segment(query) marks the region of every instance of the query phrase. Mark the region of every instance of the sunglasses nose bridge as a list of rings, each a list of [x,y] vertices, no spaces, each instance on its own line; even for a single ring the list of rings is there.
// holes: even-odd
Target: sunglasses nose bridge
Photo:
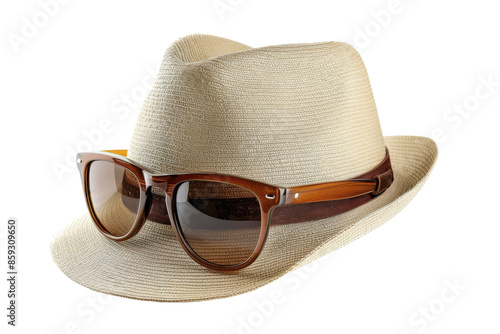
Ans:
[[[167,179],[163,176],[160,176],[152,174],[146,171],[143,171],[146,187],[146,189],[153,187],[161,188],[162,190],[166,191],[169,184]]]
[[[157,223],[171,225],[167,204],[167,188],[169,185],[168,181],[165,177],[152,174],[143,170],[146,192],[145,213],[147,218]]]

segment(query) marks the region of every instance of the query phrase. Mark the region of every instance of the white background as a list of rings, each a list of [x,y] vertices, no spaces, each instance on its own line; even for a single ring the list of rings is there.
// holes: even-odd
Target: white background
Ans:
[[[16,333],[279,333],[496,333],[500,332],[499,201],[500,47],[499,7],[492,0],[450,1],[413,0],[335,1],[204,0],[200,1],[70,1],[57,7],[45,23],[40,1],[3,1],[0,7],[0,92],[1,260],[5,275],[5,243],[7,217],[19,218],[19,271],[18,328],[6,326],[6,281],[0,284],[1,332]],[[318,262],[258,290],[227,299],[195,303],[155,303],[103,296],[78,285],[61,273],[52,260],[48,246],[53,235],[86,210],[77,172],[73,164],[58,175],[53,165],[64,165],[69,151],[84,147],[85,131],[97,130],[104,119],[112,121],[112,128],[91,149],[126,148],[143,98],[143,82],[148,86],[167,46],[175,40],[190,33],[204,33],[227,37],[252,46],[334,40],[349,42],[359,49],[368,70],[385,135],[418,135],[439,137],[440,156],[429,182],[405,210],[380,228]],[[117,106],[124,106],[126,95],[132,96],[127,115],[115,112]],[[283,292],[283,302],[269,306],[273,290]],[[451,283],[461,286],[455,293],[446,290]],[[489,89],[481,82],[489,79],[497,83]],[[26,21],[39,25],[29,33]],[[218,13],[214,4],[226,9]],[[268,305],[264,312],[257,305]]]

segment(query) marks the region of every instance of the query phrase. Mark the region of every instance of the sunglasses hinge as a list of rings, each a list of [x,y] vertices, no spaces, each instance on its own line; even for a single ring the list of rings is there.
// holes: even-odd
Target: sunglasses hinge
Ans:
[[[278,205],[284,205],[286,201],[287,193],[287,189],[285,188],[281,188],[279,189],[280,193],[279,197],[279,201]]]

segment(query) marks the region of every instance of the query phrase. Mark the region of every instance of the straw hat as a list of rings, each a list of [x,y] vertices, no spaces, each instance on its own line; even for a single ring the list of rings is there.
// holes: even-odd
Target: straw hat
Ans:
[[[336,42],[285,45],[254,48],[227,39],[205,35],[191,35],[176,41],[167,50],[153,88],[143,104],[129,148],[128,158],[158,173],[205,172],[230,174],[285,187],[349,179],[370,171],[382,161],[387,147],[390,153],[395,180],[388,190],[362,206],[337,216],[298,224],[283,224],[271,225],[266,243],[260,256],[249,267],[233,272],[219,272],[208,269],[193,261],[182,248],[171,226],[147,221],[139,234],[126,241],[116,242],[105,238],[95,226],[89,214],[83,215],[57,234],[51,245],[54,261],[66,275],[79,284],[100,292],[137,299],[160,301],[193,301],[227,297],[256,289],[360,237],[387,221],[407,205],[426,181],[437,157],[437,147],[431,139],[411,136],[383,137],[366,70],[358,53],[348,44]],[[109,204],[111,217],[120,225],[120,217],[113,208],[118,202]]]

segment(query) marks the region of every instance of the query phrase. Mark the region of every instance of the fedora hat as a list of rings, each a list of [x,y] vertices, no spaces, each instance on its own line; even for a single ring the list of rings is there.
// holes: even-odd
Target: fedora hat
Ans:
[[[252,180],[244,184],[274,185],[278,191],[258,198],[261,203],[267,199],[291,209],[270,211],[270,222],[266,229],[261,250],[250,264],[236,270],[219,270],[202,265],[179,242],[179,232],[176,224],[161,222],[162,213],[144,202],[144,220],[136,225],[141,230],[130,237],[124,225],[135,213],[120,196],[110,197],[99,211],[100,219],[108,222],[105,230],[97,228],[92,210],[78,218],[57,234],[50,245],[54,261],[69,278],[86,287],[107,294],[152,301],[194,301],[228,297],[256,289],[353,241],[389,220],[409,203],[426,181],[437,157],[437,147],[430,138],[411,136],[383,137],[372,92],[365,67],[357,51],[347,43],[335,42],[284,45],[255,48],[227,39],[206,35],[191,35],[176,41],[167,49],[154,85],[143,104],[127,151],[117,151],[106,156],[109,161],[119,161],[133,173],[123,179],[133,180],[140,168],[150,180],[136,183],[144,186],[142,197],[168,199],[170,188],[160,189],[154,175],[184,175],[189,172],[204,175],[232,175],[230,180]],[[320,191],[311,191],[325,184],[342,184],[347,192],[363,180],[375,187],[359,197],[331,195],[340,201],[316,200],[316,204],[298,204],[304,194],[314,201]],[[219,231],[211,236],[225,248],[227,235]],[[79,156],[78,164],[92,159],[91,154]],[[113,233],[124,237],[119,242],[108,235]],[[218,191],[219,198],[223,200],[228,193]],[[240,235],[242,241],[247,231],[242,229]],[[178,196],[192,196],[190,191]]]

